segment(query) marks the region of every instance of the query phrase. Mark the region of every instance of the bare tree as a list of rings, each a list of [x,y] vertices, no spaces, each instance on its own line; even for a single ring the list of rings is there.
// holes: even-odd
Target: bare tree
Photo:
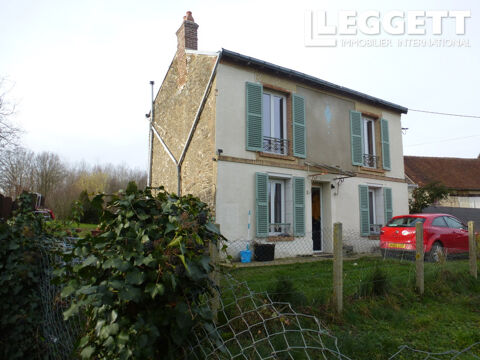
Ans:
[[[66,167],[57,154],[48,152],[43,152],[35,156],[34,163],[34,167],[35,189],[47,198],[51,193],[62,181],[66,175]]]
[[[0,153],[11,149],[18,145],[19,136],[20,132],[19,128],[13,125],[9,119],[13,114],[15,110],[15,106],[7,100],[7,94],[8,90],[6,90],[5,79],[0,78]]]
[[[6,150],[0,152],[0,189],[6,196],[10,196],[14,198],[20,194],[24,190],[29,191],[33,190],[34,186],[33,171],[33,165],[34,153],[27,149],[20,147]]]

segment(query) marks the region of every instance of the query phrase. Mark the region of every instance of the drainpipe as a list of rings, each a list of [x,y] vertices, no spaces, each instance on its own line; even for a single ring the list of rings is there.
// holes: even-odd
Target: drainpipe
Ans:
[[[176,159],[153,125],[153,119],[151,122],[151,129],[164,148],[167,153],[172,160],[175,164],[177,169],[177,192],[178,196],[181,196],[181,168],[187,151],[191,142],[195,130],[206,102],[206,100],[210,92],[212,85],[221,56],[222,52],[220,51],[218,54],[215,64],[209,79],[208,84],[204,92],[201,102],[197,111],[191,128],[186,142],[183,149],[179,160],[177,161]],[[153,108],[153,101],[152,103],[152,110]],[[153,89],[152,92],[153,95]]]
[[[177,164],[177,192],[178,196],[181,196],[181,164]]]
[[[150,120],[149,127],[149,152],[148,157],[149,165],[148,169],[147,186],[151,188],[152,177],[153,155],[153,124],[152,124],[154,117],[154,81],[150,81],[151,89],[151,110],[149,116]]]

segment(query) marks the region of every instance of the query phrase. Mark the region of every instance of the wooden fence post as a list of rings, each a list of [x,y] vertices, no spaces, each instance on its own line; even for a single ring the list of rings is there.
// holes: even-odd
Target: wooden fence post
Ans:
[[[342,313],[343,307],[343,250],[342,227],[342,223],[334,223],[333,246],[334,250],[333,269],[333,292],[335,304],[338,314]]]
[[[470,274],[475,278],[477,278],[477,255],[476,244],[474,226],[474,222],[469,220],[468,224],[469,244],[469,262]]]
[[[416,286],[421,296],[424,292],[424,248],[423,227],[423,223],[417,221],[416,226]]]

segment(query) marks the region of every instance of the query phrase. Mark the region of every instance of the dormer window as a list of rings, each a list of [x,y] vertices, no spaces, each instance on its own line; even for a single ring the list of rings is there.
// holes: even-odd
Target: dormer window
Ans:
[[[263,92],[263,111],[262,115],[263,123],[263,150],[267,152],[284,155],[288,154],[288,145],[286,123],[286,97],[275,93]]]

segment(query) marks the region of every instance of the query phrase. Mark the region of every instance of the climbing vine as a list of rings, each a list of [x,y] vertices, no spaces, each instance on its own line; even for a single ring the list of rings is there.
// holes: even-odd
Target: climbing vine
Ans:
[[[78,344],[78,353],[84,358],[107,359],[142,359],[179,358],[181,350],[195,325],[208,326],[213,320],[213,315],[206,303],[208,293],[214,285],[209,276],[213,269],[209,255],[209,246],[219,245],[221,236],[213,223],[207,205],[190,195],[179,197],[161,189],[154,195],[150,189],[140,191],[134,186],[129,186],[127,191],[113,197],[103,207],[101,234],[95,236],[89,235],[77,241],[73,249],[63,254],[64,265],[55,272],[59,280],[63,284],[62,297],[72,302],[64,314],[66,319],[81,313],[85,318],[85,331]],[[106,196],[98,195],[92,202],[99,204]]]

